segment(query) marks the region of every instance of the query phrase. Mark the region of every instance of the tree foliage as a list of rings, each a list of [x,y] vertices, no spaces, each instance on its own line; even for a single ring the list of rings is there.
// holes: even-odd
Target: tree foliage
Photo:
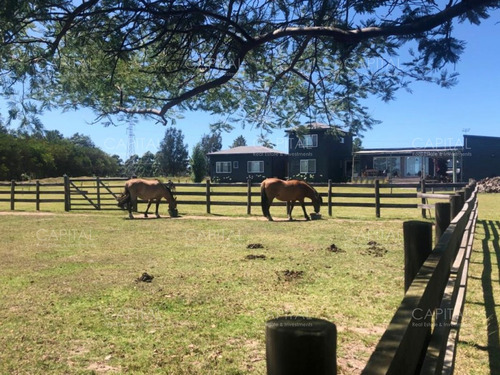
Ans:
[[[0,132],[0,180],[20,180],[24,175],[33,178],[58,177],[66,174],[70,176],[90,176],[94,175],[103,176],[115,176],[121,174],[121,168],[118,157],[111,156],[93,145],[89,146],[75,143],[74,139],[81,137],[78,133],[68,139],[63,137],[58,131],[48,131],[45,136],[16,133]]]
[[[244,136],[240,135],[233,141],[231,148],[232,148],[240,146],[245,146],[247,145],[246,138],[245,140]]]
[[[166,176],[176,176],[186,172],[188,164],[188,145],[184,143],[184,136],[181,130],[172,127],[168,127],[165,133],[164,139],[161,141],[159,150],[156,157],[158,162],[161,173]]]
[[[456,75],[447,73],[446,66],[458,62],[465,43],[453,37],[455,23],[465,21],[478,24],[500,5],[498,0],[402,1],[327,0],[315,1],[279,0],[271,1],[199,0],[106,0],[5,0],[0,7],[0,84],[9,100],[9,121],[16,118],[24,126],[39,126],[36,115],[42,110],[54,106],[70,109],[89,107],[97,113],[99,120],[139,114],[167,122],[186,110],[201,110],[216,114],[231,114],[230,120],[263,127],[294,126],[304,122],[304,118],[345,126],[356,133],[376,123],[361,100],[371,94],[390,101],[399,89],[406,88],[414,81],[434,82],[446,87],[455,83]],[[402,62],[398,56],[402,50],[410,50],[410,59]]]
[[[197,143],[192,152],[192,155],[190,159],[191,175],[192,180],[197,183],[202,181],[207,174],[207,166],[206,157],[202,147],[201,148],[201,143]]]

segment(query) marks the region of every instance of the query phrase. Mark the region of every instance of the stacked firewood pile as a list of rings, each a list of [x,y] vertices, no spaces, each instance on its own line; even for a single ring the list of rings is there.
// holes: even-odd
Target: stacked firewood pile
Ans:
[[[481,180],[477,182],[478,186],[478,190],[479,192],[490,193],[500,193],[500,177],[494,177],[490,178],[486,178]]]

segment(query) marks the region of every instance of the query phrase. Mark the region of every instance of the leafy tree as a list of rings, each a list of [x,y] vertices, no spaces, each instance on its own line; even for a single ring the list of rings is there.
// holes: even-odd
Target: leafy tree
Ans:
[[[124,166],[124,172],[126,176],[131,177],[137,175],[137,165],[139,162],[139,156],[135,154],[133,155],[132,155],[125,161]]]
[[[188,163],[188,146],[184,142],[184,136],[181,131],[173,127],[170,127],[166,130],[164,138],[160,144],[160,149],[156,156],[163,174],[167,176],[174,176],[182,174],[186,171]]]
[[[200,146],[205,155],[212,152],[220,151],[222,147],[222,136],[220,132],[213,132],[209,134],[204,134],[200,142]]]
[[[241,135],[234,140],[232,145],[231,148],[237,147],[240,146],[247,146],[246,139]]]
[[[262,133],[258,136],[257,142],[260,144],[265,147],[272,148],[274,148],[276,145],[270,140],[266,134]]]
[[[207,174],[207,165],[206,161],[205,154],[201,146],[201,143],[198,143],[194,148],[190,159],[191,175],[193,182],[201,182]]]
[[[136,172],[138,176],[149,177],[151,177],[155,175],[153,171],[153,169],[155,161],[155,156],[152,152],[148,151],[138,160],[138,162],[136,168]]]
[[[352,151],[355,152],[359,151],[363,149],[362,142],[361,138],[357,137],[356,136],[353,140],[353,142]]]
[[[76,145],[89,148],[93,148],[96,146],[95,145],[89,136],[84,135],[79,133],[76,133],[68,139]]]
[[[232,121],[265,127],[294,126],[304,122],[304,117],[332,124],[342,124],[357,134],[376,123],[360,100],[371,94],[390,101],[399,89],[408,89],[414,81],[432,82],[448,87],[456,82],[456,74],[447,73],[446,66],[457,63],[466,44],[454,37],[454,26],[461,21],[478,24],[500,6],[499,0],[453,0],[442,2],[422,0],[367,1],[339,0],[306,1],[284,0],[263,2],[223,0],[218,1],[94,0],[10,0],[1,6],[0,81],[4,95],[10,98],[9,120],[18,120],[22,126],[39,126],[36,116],[42,109],[57,106],[65,109],[92,108],[101,120],[112,121],[118,116],[141,115],[154,117],[163,122],[171,120],[184,110],[201,110],[216,114],[232,114]],[[409,58],[404,62],[401,52],[408,50]]]

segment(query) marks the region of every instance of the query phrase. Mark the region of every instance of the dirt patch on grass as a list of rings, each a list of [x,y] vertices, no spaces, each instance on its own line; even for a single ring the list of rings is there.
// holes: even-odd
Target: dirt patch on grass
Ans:
[[[375,241],[372,240],[367,243],[368,247],[367,249],[362,252],[363,255],[367,255],[375,257],[382,257],[386,254],[388,250]]]
[[[260,259],[265,260],[266,258],[266,256],[264,255],[260,255],[250,254],[246,256],[245,259],[250,260]]]
[[[47,216],[54,215],[57,213],[47,212],[34,212],[14,211],[0,211],[0,216],[8,215],[15,216]]]
[[[285,271],[277,272],[279,280],[288,282],[302,278],[304,274],[304,271],[288,270],[283,270]]]
[[[262,249],[265,247],[260,243],[252,243],[247,245],[247,249]]]
[[[334,244],[330,244],[332,245],[328,246],[327,250],[331,252],[338,253],[343,253],[346,251],[338,247]]]
[[[114,367],[101,362],[97,362],[90,364],[87,368],[87,370],[97,373],[109,373],[107,372],[117,373],[121,372],[121,368],[119,367]]]

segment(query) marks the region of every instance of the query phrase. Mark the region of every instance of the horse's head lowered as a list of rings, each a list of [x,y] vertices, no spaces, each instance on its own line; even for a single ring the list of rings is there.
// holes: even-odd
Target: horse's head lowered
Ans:
[[[321,195],[315,190],[315,196],[313,200],[312,198],[313,208],[314,206],[314,211],[317,215],[320,211],[321,204],[323,203],[323,201]]]
[[[122,209],[127,209],[130,200],[130,196],[127,194],[121,194],[118,198],[116,198],[118,203],[116,205]]]

